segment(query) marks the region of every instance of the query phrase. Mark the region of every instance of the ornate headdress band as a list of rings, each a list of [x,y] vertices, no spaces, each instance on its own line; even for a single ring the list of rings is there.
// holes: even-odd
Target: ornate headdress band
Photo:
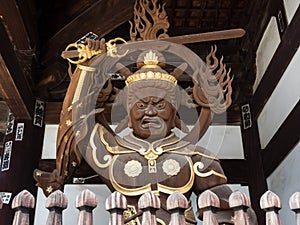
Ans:
[[[167,81],[175,85],[177,84],[177,81],[175,77],[169,74],[160,72],[147,71],[145,72],[139,72],[129,76],[126,80],[125,82],[127,86],[132,83],[136,81],[145,80],[162,80]],[[142,66],[142,69],[149,69],[154,68],[152,69],[159,68],[160,70],[160,66],[158,64],[158,58],[155,53],[150,50],[144,57],[144,66]]]
[[[149,71],[147,72],[137,73],[129,76],[125,81],[126,85],[130,85],[132,83],[136,81],[145,80],[162,80],[170,82],[175,85],[177,84],[177,81],[175,77],[169,74],[158,72]]]

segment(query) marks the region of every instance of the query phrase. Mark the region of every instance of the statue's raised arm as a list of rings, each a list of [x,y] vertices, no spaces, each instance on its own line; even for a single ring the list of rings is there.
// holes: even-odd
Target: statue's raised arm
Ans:
[[[109,41],[101,40],[86,40],[86,44],[74,43],[67,46],[61,56],[77,66],[71,76],[71,81],[63,103],[60,119],[56,148],[57,152],[56,167],[52,172],[34,170],[34,178],[47,196],[57,189],[62,189],[65,183],[70,182],[75,172],[87,164],[111,191],[117,191],[126,196],[129,205],[124,214],[125,224],[140,225],[141,214],[137,206],[139,197],[149,191],[160,197],[161,207],[157,212],[157,223],[163,225],[170,224],[170,214],[166,206],[167,197],[175,191],[179,191],[189,199],[192,193],[198,195],[208,189],[217,194],[221,201],[221,211],[226,213],[217,214],[219,223],[231,223],[232,212],[229,208],[228,201],[231,190],[226,184],[227,178],[222,169],[218,158],[208,150],[197,145],[198,141],[203,137],[212,121],[213,115],[225,113],[231,102],[233,76],[223,61],[223,56],[219,60],[216,53],[217,48],[213,47],[204,61],[188,48],[171,42],[178,40],[185,42],[183,37],[169,38],[167,31],[169,24],[164,6],[157,5],[157,0],[146,1],[137,0],[134,9],[134,21],[130,30],[131,41],[127,42],[120,37]],[[191,204],[185,212],[186,224],[197,224]],[[250,209],[248,216],[256,215]]]

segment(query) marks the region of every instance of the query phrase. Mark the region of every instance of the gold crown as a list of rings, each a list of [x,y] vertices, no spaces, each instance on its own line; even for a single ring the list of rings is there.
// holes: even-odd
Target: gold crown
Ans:
[[[177,84],[177,81],[175,77],[169,74],[165,73],[149,71],[148,72],[144,72],[138,73],[131,75],[127,78],[125,82],[127,86],[132,83],[136,81],[145,80],[162,80],[167,81],[175,85]]]
[[[155,53],[154,51],[153,53],[151,49],[144,57],[144,66],[141,67],[144,68],[159,68],[161,67],[157,64],[159,63],[158,58]]]
[[[160,72],[146,71],[148,72],[142,72],[131,75],[125,80],[126,85],[128,85],[136,81],[143,80],[162,80],[167,81],[175,85],[177,84],[177,81],[175,77],[169,74]],[[159,63],[158,58],[155,53],[151,49],[144,57],[144,66],[142,66],[142,69],[148,68],[162,68],[157,64]]]

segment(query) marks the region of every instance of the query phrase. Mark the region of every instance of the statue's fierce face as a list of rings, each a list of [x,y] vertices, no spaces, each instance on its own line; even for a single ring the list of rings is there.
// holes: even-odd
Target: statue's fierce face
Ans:
[[[138,100],[133,104],[129,112],[129,127],[133,128],[133,133],[138,137],[144,139],[157,140],[165,137],[170,134],[171,130],[175,125],[175,117],[176,111],[172,104],[165,99],[155,96],[150,96]]]

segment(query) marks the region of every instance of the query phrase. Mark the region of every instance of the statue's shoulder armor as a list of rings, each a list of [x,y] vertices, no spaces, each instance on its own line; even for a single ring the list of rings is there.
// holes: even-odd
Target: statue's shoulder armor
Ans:
[[[193,163],[193,167],[196,178],[199,178],[201,181],[201,178],[208,178],[211,180],[216,180],[212,183],[226,183],[227,179],[220,164],[220,160],[211,152],[199,146],[191,145],[190,145],[186,147],[186,152],[190,154]],[[200,183],[204,183],[206,182],[202,182]]]

